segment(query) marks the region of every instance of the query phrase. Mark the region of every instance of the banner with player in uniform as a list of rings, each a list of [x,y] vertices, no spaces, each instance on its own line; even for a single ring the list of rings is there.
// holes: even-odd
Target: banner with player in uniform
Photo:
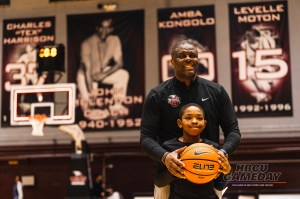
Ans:
[[[215,21],[214,5],[208,6],[187,7],[179,8],[158,9],[158,14],[159,58],[159,64],[161,75],[161,81],[164,81],[174,76],[173,68],[170,62],[171,56],[171,49],[174,44],[180,40],[189,39],[196,45],[199,53],[199,63],[198,75],[212,81],[217,81],[216,66],[216,44]]]
[[[234,107],[238,117],[252,117],[289,116],[293,115],[290,59],[288,21],[288,10],[287,1],[276,1],[272,2],[246,3],[233,4],[229,4],[231,57],[232,77],[232,95]]]
[[[10,19],[3,21],[3,49],[2,72],[2,93],[1,97],[2,103],[1,121],[2,126],[10,126],[10,92],[12,87],[16,86],[39,85],[46,83],[53,80],[48,74],[42,72],[38,69],[37,60],[37,45],[47,45],[54,44],[55,40],[55,17],[40,17],[38,18]],[[17,103],[18,105],[17,110],[20,117],[28,116],[28,111],[29,113],[31,99],[28,98],[28,95],[21,95]],[[38,98],[37,94],[34,95]]]
[[[78,88],[76,115],[76,121],[84,131],[120,130],[133,129],[139,129],[142,106],[144,98],[144,10],[130,11],[92,14],[70,15],[67,17],[68,29],[68,74],[69,82],[75,82]]]

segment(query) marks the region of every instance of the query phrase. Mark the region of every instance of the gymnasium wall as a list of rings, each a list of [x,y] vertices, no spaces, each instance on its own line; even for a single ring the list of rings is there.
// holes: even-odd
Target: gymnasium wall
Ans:
[[[283,192],[287,193],[300,192],[299,183],[294,176],[299,176],[300,126],[300,92],[297,81],[300,75],[300,60],[299,56],[300,48],[300,12],[300,0],[288,0],[288,8],[292,90],[292,98],[294,109],[293,117],[238,118],[242,135],[241,145],[230,159],[234,167],[237,164],[269,164],[270,171],[282,172],[281,180],[289,183],[272,187],[263,187],[259,188],[251,187],[242,189],[234,187],[229,190],[233,193]],[[31,137],[31,126],[26,127],[0,128],[0,180],[4,183],[0,193],[0,198],[7,198],[11,197],[12,181],[16,173],[27,175],[34,174],[37,181],[35,186],[24,187],[26,198],[62,198],[66,192],[67,173],[69,168],[69,157],[73,150],[70,137],[60,131],[54,126],[44,126],[45,137]],[[225,86],[231,97],[230,53],[228,3],[257,2],[256,0],[134,0],[114,0],[118,5],[118,11],[125,11],[141,9],[145,10],[145,95],[153,87],[159,83],[157,16],[157,9],[162,8],[180,7],[204,5],[215,5],[218,76],[218,82]],[[151,192],[153,188],[152,180],[153,176],[153,162],[141,152],[139,145],[139,130],[125,130],[127,131],[100,132],[86,133],[87,141],[90,145],[93,157],[91,163],[93,174],[102,170],[104,160],[115,165],[113,169],[107,171],[108,182],[114,185],[129,199],[137,192]],[[11,0],[11,5],[7,7],[0,7],[0,37],[2,41],[3,20],[35,17],[56,16],[56,43],[67,44],[66,16],[70,14],[83,14],[104,12],[97,8],[98,3],[107,2],[99,0],[73,1],[57,3],[50,3],[46,0]],[[0,60],[3,59],[2,45],[0,45]],[[59,82],[67,82],[66,74]]]
[[[254,2],[256,1],[236,0],[201,0],[203,1],[191,0],[182,1],[172,0],[143,1],[126,0],[122,1],[117,1],[118,7],[118,11],[124,11],[141,9],[145,10],[145,95],[154,86],[159,83],[158,53],[157,22],[157,8],[180,7],[202,5],[215,5],[217,54],[217,66],[218,82],[224,86],[231,96],[231,89],[230,60],[229,27],[228,4],[242,2]],[[297,86],[297,81],[300,71],[298,66],[300,61],[298,56],[300,40],[298,36],[300,31],[298,26],[300,18],[299,15],[300,2],[296,0],[288,0],[288,10],[290,43],[291,75],[292,86],[293,116],[285,117],[242,118],[239,118],[240,127],[244,138],[259,137],[300,137],[300,103],[299,105],[300,92]],[[97,8],[97,4],[102,1],[74,1],[55,3],[50,3],[46,0],[27,0],[25,4],[23,0],[11,0],[11,4],[8,8],[4,6],[0,7],[0,32],[3,32],[3,19],[28,18],[33,17],[52,16],[56,16],[56,43],[67,44],[66,16],[70,14],[83,14],[104,12]],[[45,144],[53,143],[53,140],[58,143],[65,143],[69,141],[69,138],[54,127],[45,127],[45,137],[37,139],[24,132],[30,132],[31,127],[20,128],[0,128],[0,145],[21,144]],[[91,142],[105,142],[109,141],[116,142],[138,141],[139,131],[134,129],[134,131],[106,132],[87,134],[87,139]],[[66,75],[64,75],[60,82],[66,82]],[[0,58],[2,61],[2,46],[0,46]],[[67,45],[65,50],[68,51]],[[1,33],[0,38],[3,38]]]

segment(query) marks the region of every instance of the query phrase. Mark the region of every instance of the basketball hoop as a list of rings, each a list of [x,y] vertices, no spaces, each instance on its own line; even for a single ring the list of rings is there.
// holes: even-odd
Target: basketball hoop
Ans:
[[[29,116],[29,120],[32,126],[32,131],[31,135],[34,136],[44,136],[43,129],[45,122],[46,124],[47,115],[41,114],[36,114],[32,116]]]

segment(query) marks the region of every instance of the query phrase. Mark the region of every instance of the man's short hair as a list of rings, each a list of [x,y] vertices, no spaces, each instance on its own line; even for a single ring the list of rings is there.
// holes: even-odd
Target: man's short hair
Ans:
[[[172,48],[171,57],[174,58],[174,56],[177,50],[178,46],[185,45],[183,44],[188,44],[195,47],[195,48],[197,52],[197,49],[193,42],[191,41],[193,40],[187,39],[183,40],[181,40],[176,43]]]

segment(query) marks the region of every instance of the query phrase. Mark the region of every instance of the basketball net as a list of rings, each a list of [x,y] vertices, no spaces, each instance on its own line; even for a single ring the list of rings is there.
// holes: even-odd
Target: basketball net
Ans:
[[[32,131],[31,135],[34,136],[44,136],[43,129],[45,123],[47,118],[47,116],[43,114],[36,114],[34,115],[29,117],[29,120],[32,126]]]

